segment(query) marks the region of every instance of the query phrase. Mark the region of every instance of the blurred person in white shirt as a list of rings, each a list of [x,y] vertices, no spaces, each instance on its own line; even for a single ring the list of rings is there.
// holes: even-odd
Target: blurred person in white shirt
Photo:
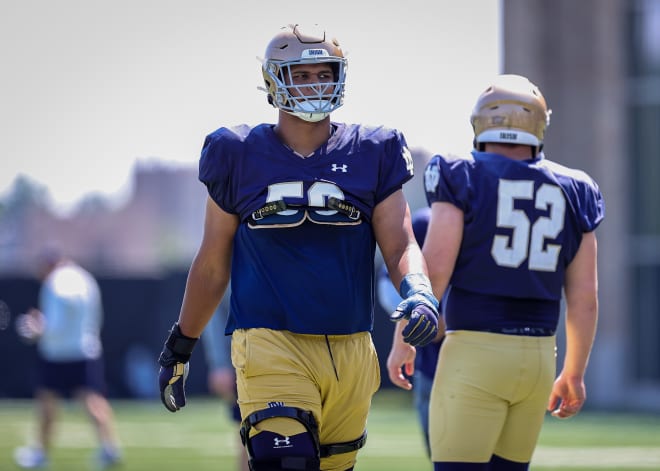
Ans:
[[[54,424],[58,410],[60,398],[81,400],[94,426],[100,446],[95,458],[98,465],[103,469],[121,462],[121,455],[115,427],[113,410],[106,397],[102,345],[100,335],[103,318],[101,294],[97,281],[88,271],[51,247],[39,256],[38,273],[42,283],[39,294],[39,308],[33,308],[17,317],[16,328],[19,335],[29,343],[36,343],[38,356],[35,396],[37,403],[38,432],[34,444],[16,449],[15,462],[22,468],[34,469],[48,466],[48,455],[53,443]]]

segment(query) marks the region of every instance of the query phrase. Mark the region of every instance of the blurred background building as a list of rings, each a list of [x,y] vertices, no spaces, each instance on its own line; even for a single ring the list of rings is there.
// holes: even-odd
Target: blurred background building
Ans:
[[[598,180],[606,200],[606,219],[598,230],[601,320],[588,376],[588,408],[660,411],[660,184],[660,0],[501,0],[501,72],[524,74],[540,86],[553,112],[545,146],[548,157],[566,165],[583,169]],[[4,311],[18,313],[33,302],[37,284],[31,277],[31,263],[46,234],[63,244],[64,249],[99,276],[105,292],[107,324],[121,362],[108,370],[117,395],[152,395],[151,370],[166,331],[177,314],[188,267],[201,237],[205,192],[195,168],[145,165],[134,168],[133,192],[121,207],[112,207],[100,198],[90,197],[81,204],[78,211],[66,217],[53,215],[44,203],[43,190],[26,179],[18,179],[10,196],[0,203],[0,304],[4,302]],[[413,149],[418,176],[404,189],[413,207],[424,205],[420,171],[431,150]],[[0,329],[0,355],[5,358],[27,352],[7,330]],[[376,342],[383,360],[389,348],[391,326],[377,314]],[[204,390],[203,375],[191,379]],[[17,393],[2,386],[0,397]],[[118,336],[132,327],[131,335]]]

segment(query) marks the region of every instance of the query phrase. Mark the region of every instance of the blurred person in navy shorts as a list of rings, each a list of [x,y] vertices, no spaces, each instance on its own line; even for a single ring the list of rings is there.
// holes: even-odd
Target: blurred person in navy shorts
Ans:
[[[94,427],[100,446],[96,456],[96,462],[102,469],[120,463],[120,452],[112,408],[105,396],[105,385],[102,349],[100,334],[103,317],[100,289],[96,280],[89,272],[57,250],[49,249],[39,256],[38,275],[42,282],[39,294],[39,308],[33,308],[17,318],[16,328],[20,336],[29,343],[36,343],[38,354],[36,396],[38,419],[38,434],[34,444],[16,449],[15,460],[20,467],[30,469],[47,467],[53,442],[54,424],[60,398],[76,398],[82,402]]]

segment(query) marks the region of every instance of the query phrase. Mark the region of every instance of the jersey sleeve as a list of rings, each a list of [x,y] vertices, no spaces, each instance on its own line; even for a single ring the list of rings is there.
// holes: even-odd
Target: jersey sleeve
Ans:
[[[384,149],[379,180],[378,191],[376,195],[376,204],[378,204],[400,188],[413,177],[414,173],[413,159],[404,136],[402,133],[396,130],[390,130],[389,134],[384,143]]]
[[[199,180],[206,186],[209,196],[225,211],[229,213],[236,213],[234,197],[235,193],[232,189],[231,169],[233,162],[239,155],[239,147],[234,133],[226,128],[221,128],[206,137],[203,146],[199,163]]]
[[[574,207],[574,211],[578,220],[578,224],[583,232],[590,232],[596,229],[605,217],[605,205],[603,196],[597,183],[584,171],[575,169],[568,168],[554,162],[547,161],[542,163],[550,168],[556,177]]]
[[[581,216],[580,224],[584,232],[591,232],[597,228],[604,218],[605,214],[605,205],[603,196],[596,182],[587,176],[584,182],[578,186],[579,195],[579,199],[581,206],[579,213]]]
[[[427,201],[429,206],[436,202],[447,202],[452,204],[467,213],[467,202],[469,201],[470,183],[469,173],[467,167],[470,161],[460,158],[447,158],[441,155],[436,155],[430,160],[426,166],[424,177],[424,182]]]

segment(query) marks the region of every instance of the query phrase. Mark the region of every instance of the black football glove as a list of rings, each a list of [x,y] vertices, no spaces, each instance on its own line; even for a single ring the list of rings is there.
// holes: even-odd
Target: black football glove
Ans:
[[[198,339],[185,336],[181,332],[177,323],[175,323],[172,328],[161,353],[158,360],[160,365],[159,376],[160,397],[162,402],[169,411],[174,412],[185,406],[186,402],[185,391],[185,383],[188,375],[189,367],[188,363],[195,345]]]
[[[403,299],[394,312],[390,315],[390,319],[395,322],[407,318],[408,323],[402,332],[404,341],[414,346],[424,346],[431,342],[438,333],[439,302],[432,292],[430,281],[425,274],[415,273],[404,276],[400,286],[400,294]]]

